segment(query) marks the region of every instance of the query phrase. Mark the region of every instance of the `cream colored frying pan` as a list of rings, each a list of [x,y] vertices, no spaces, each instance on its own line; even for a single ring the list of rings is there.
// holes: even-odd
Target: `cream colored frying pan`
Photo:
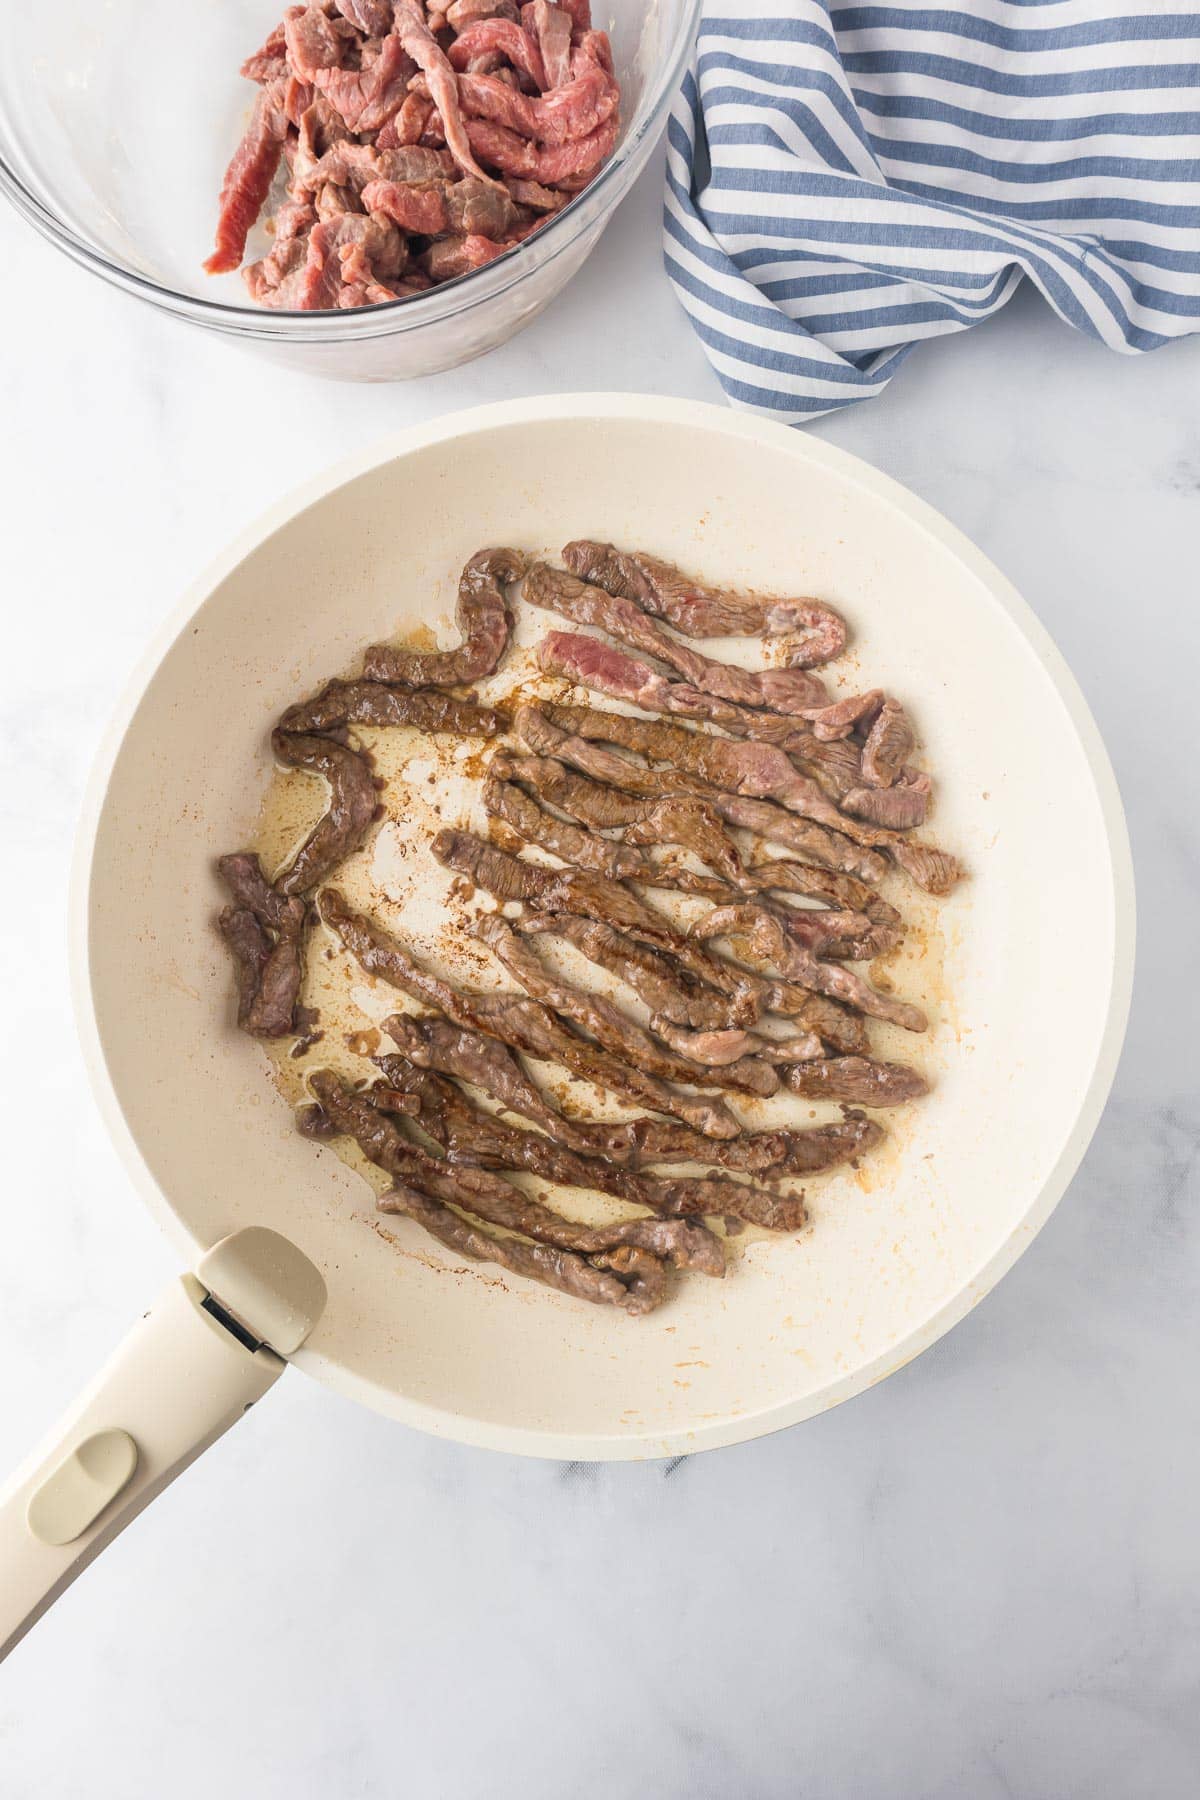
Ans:
[[[643,1458],[725,1445],[791,1424],[857,1393],[918,1354],[967,1312],[1019,1256],[1063,1192],[1095,1127],[1116,1063],[1130,992],[1133,932],[1132,868],[1118,793],[1096,729],[1062,660],[1026,606],[981,555],[924,504],[853,458],[797,433],[703,405],[609,396],[537,400],[483,409],[412,430],[310,484],[241,538],[186,598],[125,707],[82,831],[74,926],[78,1008],[97,1093],[135,1183],[196,1272],[177,1283],[0,1502],[0,1638],[11,1642],[139,1507],[274,1381],[284,1362],[404,1422],[469,1443],[551,1458]],[[646,546],[710,577],[831,598],[852,622],[859,668],[910,702],[939,782],[936,835],[969,863],[973,879],[924,921],[926,953],[915,979],[936,1020],[921,1056],[936,1085],[874,1162],[812,1184],[813,1227],[799,1238],[747,1243],[724,1283],[694,1279],[652,1317],[636,1322],[454,1259],[401,1219],[391,1244],[370,1229],[371,1198],[358,1175],[300,1138],[255,1045],[232,1030],[225,958],[213,931],[213,856],[247,840],[271,773],[265,727],[289,702],[350,662],[364,642],[422,625],[450,626],[456,569],[482,543],[554,546],[581,534]]]

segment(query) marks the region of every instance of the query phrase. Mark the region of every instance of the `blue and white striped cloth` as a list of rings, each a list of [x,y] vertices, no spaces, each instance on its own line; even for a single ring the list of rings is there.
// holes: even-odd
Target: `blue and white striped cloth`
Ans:
[[[822,4],[819,0],[707,0],[694,62],[670,119],[665,229],[667,272],[731,401],[796,423],[879,393],[918,340],[965,328],[1001,308],[1024,277],[1032,280],[1063,319],[1117,350],[1139,353],[1200,329],[1200,6],[1122,10],[1104,0],[977,0],[964,11],[913,5]]]

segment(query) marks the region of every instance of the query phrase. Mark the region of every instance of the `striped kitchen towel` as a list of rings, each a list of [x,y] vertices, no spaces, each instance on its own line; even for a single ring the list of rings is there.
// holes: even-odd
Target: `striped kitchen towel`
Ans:
[[[670,118],[665,228],[667,270],[726,392],[735,403],[796,423],[880,393],[914,343],[988,318],[1027,276],[1066,321],[1118,350],[1138,353],[1200,329],[1200,8],[1143,6],[1137,13],[1097,0],[978,0],[958,11],[911,4],[823,4],[818,0],[706,0],[695,60]]]

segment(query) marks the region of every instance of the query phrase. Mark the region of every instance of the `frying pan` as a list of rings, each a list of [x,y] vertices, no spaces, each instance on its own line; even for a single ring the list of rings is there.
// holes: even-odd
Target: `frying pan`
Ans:
[[[0,1640],[11,1642],[136,1511],[273,1382],[288,1359],[306,1374],[407,1424],[473,1444],[552,1458],[626,1458],[688,1453],[774,1431],[834,1405],[900,1367],[959,1320],[1015,1261],[1063,1193],[1096,1124],[1119,1055],[1132,975],[1133,895],[1129,850],[1117,789],[1095,726],[1065,665],[1027,607],[982,556],[930,508],[847,454],[785,429],[706,406],[638,396],[547,398],[489,407],[416,428],[312,482],[239,539],[189,594],[138,679],[101,764],[81,833],[73,925],[77,1008],[96,1093],[137,1188],[194,1271],[175,1284],[0,1499]],[[265,729],[286,704],[351,663],[364,642],[451,619],[455,573],[470,551],[493,541],[551,548],[579,534],[644,545],[710,577],[830,598],[852,621],[861,680],[876,677],[912,705],[938,786],[936,835],[966,860],[973,878],[924,919],[925,954],[908,997],[928,1002],[935,1026],[919,1054],[935,1083],[930,1099],[901,1116],[879,1157],[811,1184],[812,1227],[797,1238],[746,1243],[724,1283],[692,1279],[660,1312],[637,1322],[456,1259],[399,1219],[390,1243],[371,1230],[371,1196],[356,1173],[300,1138],[255,1045],[232,1029],[229,974],[214,929],[213,857],[249,838],[272,770]]]

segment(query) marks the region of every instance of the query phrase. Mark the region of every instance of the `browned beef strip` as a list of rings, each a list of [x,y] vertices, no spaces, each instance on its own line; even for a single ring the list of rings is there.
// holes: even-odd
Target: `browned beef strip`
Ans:
[[[733,1216],[773,1229],[793,1229],[803,1222],[803,1198],[713,1174],[673,1180],[617,1166],[606,1158],[581,1156],[545,1135],[509,1124],[475,1106],[454,1083],[425,1071],[398,1055],[375,1058],[390,1088],[384,1095],[376,1091],[377,1104],[392,1105],[391,1088],[400,1102],[418,1100],[418,1123],[444,1150],[449,1160],[530,1173],[555,1183],[607,1193],[668,1216]],[[668,1255],[653,1238],[636,1239],[657,1254]]]
[[[826,694],[820,679],[799,669],[747,670],[707,657],[682,642],[654,620],[634,601],[608,592],[569,573],[538,562],[528,573],[523,584],[523,597],[537,607],[549,610],[578,624],[593,626],[672,669],[694,690],[744,708],[764,708],[784,716],[825,702]]]
[[[635,874],[646,860],[632,848],[611,842],[575,825],[557,819],[547,813],[514,784],[501,779],[493,771],[484,783],[483,804],[489,816],[503,821],[527,843],[536,845],[567,862],[618,879]],[[503,759],[492,759],[491,771],[504,767]]]
[[[526,1245],[515,1239],[496,1240],[448,1211],[442,1197],[429,1191],[434,1187],[451,1196],[453,1203],[477,1212],[479,1196],[453,1178],[461,1172],[447,1170],[445,1180],[437,1174],[437,1165],[410,1145],[386,1116],[364,1095],[350,1091],[331,1071],[318,1071],[310,1080],[311,1089],[335,1131],[354,1139],[368,1159],[397,1179],[398,1189],[378,1203],[384,1211],[409,1211],[442,1242],[484,1260],[490,1260],[578,1297],[599,1303],[620,1305],[633,1312],[648,1310],[603,1260],[600,1267],[575,1251],[548,1244]]]
[[[642,552],[624,553],[609,545],[579,539],[563,547],[563,559],[571,573],[629,599],[690,637],[764,636],[782,633],[797,634],[792,660],[799,667],[829,661],[844,649],[847,637],[845,624],[836,612],[814,600],[740,594],[689,579],[674,565]]]
[[[525,558],[512,548],[502,547],[481,550],[468,559],[459,581],[456,620],[464,641],[455,651],[426,653],[411,652],[390,644],[374,644],[365,652],[363,673],[366,679],[416,688],[450,686],[473,682],[495,671],[509,639],[510,619],[504,584],[517,580],[525,566]]]
[[[502,917],[493,915],[477,920],[473,931],[529,994],[596,1039],[599,1044],[637,1069],[662,1080],[704,1087],[723,1087],[767,1097],[778,1091],[778,1079],[772,1067],[747,1056],[722,1067],[697,1063],[667,1050],[610,1001],[579,989],[552,974]]]
[[[766,800],[757,799],[706,786],[702,781],[671,768],[646,768],[625,754],[559,725],[557,715],[591,709],[544,708],[524,704],[517,709],[513,722],[524,745],[538,754],[559,759],[599,781],[645,798],[684,794],[705,799],[727,822],[797,853],[869,880],[881,880],[887,863],[878,854]],[[622,715],[596,713],[597,718],[616,718]]]
[[[906,831],[925,823],[928,801],[928,789],[898,783],[888,788],[861,787],[850,790],[841,798],[840,805],[845,813],[867,822],[891,830]]]
[[[631,1316],[642,1316],[656,1308],[666,1297],[664,1265],[649,1253],[629,1246],[588,1259],[544,1244],[527,1244],[516,1238],[496,1239],[440,1203],[406,1186],[397,1185],[380,1201],[381,1210],[409,1214],[446,1247],[473,1260],[485,1261],[592,1303],[620,1305]]]
[[[567,938],[589,958],[627,982],[650,1007],[673,1022],[699,1029],[751,1024],[769,1010],[792,1019],[842,1053],[857,1054],[869,1047],[865,1023],[835,1001],[784,980],[770,979],[740,967],[671,929],[665,920],[646,935],[648,942],[641,941],[642,926],[634,924],[619,934],[593,915],[546,910],[516,922],[516,929],[534,934],[549,929]],[[677,1005],[668,997],[672,986],[687,982]],[[716,990],[706,1002],[705,990]]]
[[[330,800],[328,809],[299,850],[278,885],[285,894],[301,894],[316,885],[359,846],[376,815],[378,795],[368,761],[354,750],[327,737],[276,729],[272,734],[272,745],[278,759],[288,767],[304,769],[323,776],[329,784]]]
[[[306,903],[271,886],[264,877],[257,854],[237,853],[221,857],[216,867],[234,902],[219,914],[218,924],[234,958],[238,990],[238,1025],[251,1036],[272,1038],[290,1035],[300,1027],[295,1011],[303,975],[303,940],[307,914]]]
[[[883,789],[890,788],[898,777],[914,747],[914,737],[910,723],[902,706],[894,700],[886,699],[875,717],[862,748],[861,764],[864,781],[869,786]]]
[[[661,949],[642,943],[598,920],[568,914],[532,912],[513,922],[513,928],[524,936],[552,935],[571,943],[587,959],[622,980],[655,1015],[689,1030],[721,1030],[733,1023],[739,1026],[755,1021],[763,1010],[757,997],[763,983],[735,970],[730,992],[711,987]]]
[[[407,1015],[394,1015],[384,1026],[403,1055],[419,1067],[457,1078],[479,1088],[507,1110],[518,1113],[582,1154],[594,1153],[594,1144],[587,1127],[579,1126],[559,1114],[526,1074],[515,1054],[498,1040],[456,1025],[442,1017],[415,1019]]]
[[[755,957],[778,969],[786,979],[843,1002],[864,1013],[898,1025],[907,1030],[919,1032],[927,1029],[928,1021],[921,1009],[879,993],[859,976],[837,964],[824,963],[768,910],[757,904],[713,908],[692,930],[704,941],[711,937],[735,935],[748,941]]]
[[[376,922],[353,911],[335,889],[324,889],[320,897],[320,913],[365,970],[418,999],[435,1006],[457,1025],[486,1033],[530,1055],[563,1065],[574,1075],[633,1105],[644,1105],[684,1121],[697,1132],[719,1138],[736,1137],[741,1127],[721,1101],[678,1093],[657,1078],[627,1066],[606,1051],[575,1036],[546,1006],[516,994],[478,994],[464,992],[426,971]]]
[[[549,632],[537,646],[537,660],[542,672],[616,699],[647,712],[678,716],[739,730],[743,736],[754,737],[754,716],[746,708],[685,683],[669,681],[648,663],[588,633]],[[791,732],[778,733],[786,739]]]
[[[502,900],[521,900],[548,911],[574,911],[620,925],[640,925],[652,931],[667,924],[664,918],[618,883],[588,869],[549,869],[514,857],[470,833],[446,829],[436,834],[430,846],[436,859]]]
[[[312,699],[294,704],[281,716],[280,729],[330,734],[349,724],[388,727],[410,726],[425,732],[448,732],[462,736],[493,737],[506,730],[510,721],[504,712],[436,690],[394,689],[380,682],[364,680],[352,682],[333,680]]]
[[[640,798],[603,786],[573,772],[553,758],[503,753],[501,765],[505,774],[529,788],[545,804],[552,805],[594,829],[620,828],[627,844],[651,847],[670,843],[690,850],[732,884],[739,882],[742,870],[741,855],[721,824],[720,814],[706,800],[688,795],[670,795],[660,798]],[[643,859],[637,859],[643,873],[633,878],[645,880],[651,865]]]
[[[724,1273],[724,1259],[718,1243],[706,1229],[664,1231],[657,1220],[634,1219],[595,1227],[570,1222],[495,1173],[477,1165],[431,1156],[404,1137],[367,1092],[349,1090],[331,1071],[319,1071],[310,1078],[310,1089],[335,1128],[354,1138],[367,1157],[390,1176],[446,1204],[462,1208],[489,1223],[588,1258],[627,1245],[649,1250],[680,1267],[696,1267],[713,1276]]]
[[[777,801],[782,807],[848,839],[860,850],[868,846],[884,850],[913,880],[933,893],[944,893],[962,873],[953,857],[931,845],[915,843],[900,834],[864,824],[839,811],[811,777],[804,775],[784,752],[771,745],[721,738],[655,719],[642,719],[588,707],[554,705],[544,709],[550,722],[569,735],[619,745],[677,769],[736,797]]]
[[[643,1116],[626,1122],[585,1121],[561,1115],[524,1075],[515,1057],[494,1039],[441,1018],[416,1019],[407,1015],[396,1015],[384,1021],[384,1029],[408,1061],[480,1088],[505,1108],[531,1120],[555,1140],[579,1154],[638,1169],[657,1163],[694,1162],[748,1174],[803,1173],[828,1166],[854,1153],[840,1127],[745,1132],[733,1140],[711,1140],[675,1121]],[[703,1214],[703,1204],[682,1209]]]
[[[905,1065],[856,1057],[845,1057],[790,1065],[783,1074],[787,1087],[804,1099],[821,1099],[875,1107],[893,1106],[928,1093],[928,1083],[919,1071]]]
[[[463,173],[482,179],[487,179],[473,155],[463,117],[456,78],[443,50],[429,29],[420,0],[395,0],[395,31],[407,53],[424,73],[428,81],[430,95],[439,111],[447,145]]]

